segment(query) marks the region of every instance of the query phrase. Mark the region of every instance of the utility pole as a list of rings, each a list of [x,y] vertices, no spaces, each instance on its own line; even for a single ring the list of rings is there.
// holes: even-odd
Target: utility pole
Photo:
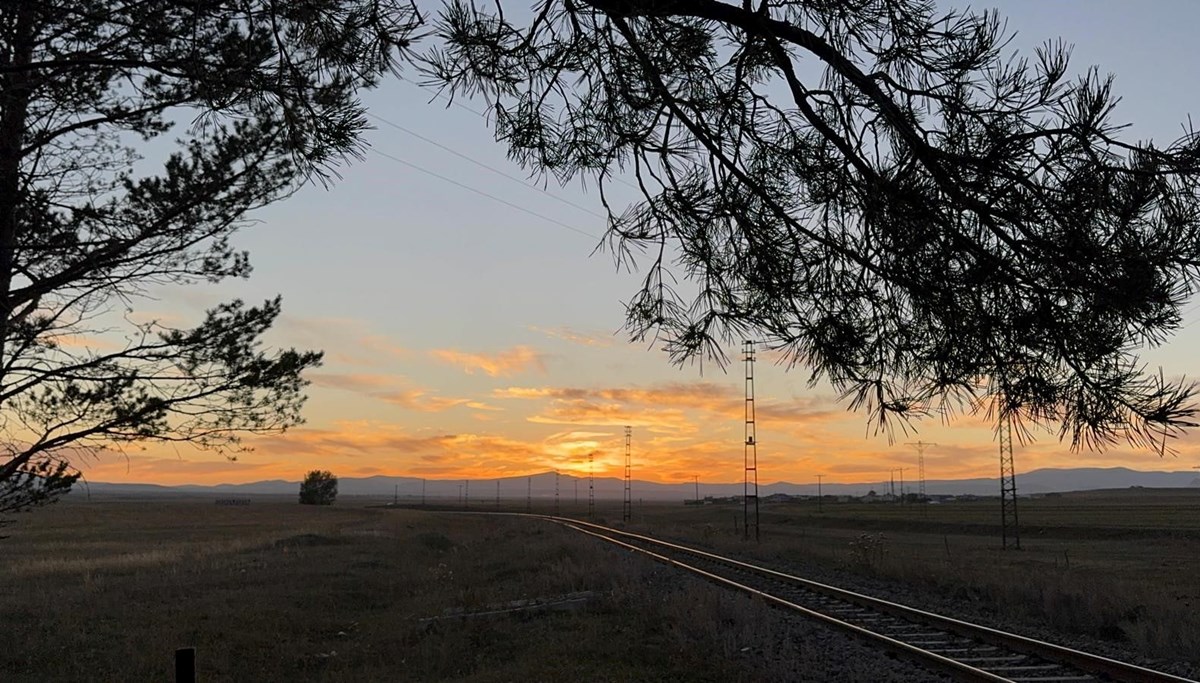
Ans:
[[[465,509],[469,507],[469,480],[464,480],[463,491],[463,508]]]
[[[458,486],[458,502],[461,506],[462,502],[462,485],[460,484],[456,486]]]
[[[394,484],[394,495],[393,506],[397,506],[398,504],[398,484]]]
[[[496,497],[495,506],[498,511],[500,507],[500,482],[498,479],[496,482]]]
[[[421,483],[422,481],[421,507],[425,507],[426,503],[426,479],[422,477]]]
[[[927,496],[926,489],[925,460],[924,456],[926,448],[939,445],[935,443],[927,443],[919,440],[918,442],[910,442],[906,444],[915,447],[918,457],[919,495],[923,503]]]
[[[818,513],[821,514],[823,510],[822,509],[823,501],[822,486],[823,474],[817,474],[818,484]]]
[[[891,485],[891,492],[894,502],[898,502],[899,504],[903,505],[904,494],[903,475],[904,468],[895,468],[889,471],[892,476]],[[896,497],[895,488],[896,483],[895,476],[896,471],[900,473],[900,494],[898,498]]]
[[[695,498],[698,506],[700,503],[700,497],[698,481],[698,475],[694,475],[695,491]]]
[[[1000,471],[1002,534],[1002,546],[1008,548],[1010,535],[1016,549],[1020,550],[1020,541],[1017,508],[1017,488],[1013,453],[1011,416],[1002,412],[997,430],[1000,449]]]
[[[579,503],[578,486],[579,482],[577,477],[574,477],[574,504],[577,508]]]
[[[588,494],[588,519],[594,521],[594,452],[590,452],[588,456],[589,471]]]
[[[554,484],[554,512],[555,516],[560,516],[559,490],[560,478],[560,473],[556,468],[555,473]]]
[[[527,478],[527,513],[531,513],[532,509],[532,478],[531,476]]]
[[[625,445],[624,486],[623,508],[622,519],[624,523],[629,523],[632,518],[631,475],[631,435],[632,433],[631,426],[624,426]]]
[[[892,499],[892,503],[896,501],[895,492],[895,470],[889,470],[890,482],[889,493]]]
[[[754,537],[757,542],[760,538],[757,463],[757,450],[753,371],[755,357],[754,342],[746,339],[743,346],[746,373],[745,382],[745,426],[744,471],[743,522],[744,539],[749,540],[751,523],[754,528]],[[751,517],[751,507],[753,507],[753,517]]]

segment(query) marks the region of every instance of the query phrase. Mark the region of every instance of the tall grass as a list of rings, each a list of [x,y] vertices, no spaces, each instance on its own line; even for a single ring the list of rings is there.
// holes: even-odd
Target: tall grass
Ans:
[[[110,504],[58,508],[31,519],[0,552],[0,623],[5,624],[5,643],[0,649],[0,681],[168,680],[175,647],[196,646],[200,677],[207,681],[290,680],[624,681],[629,680],[747,681],[790,680],[796,666],[812,673],[808,680],[887,681],[889,664],[866,653],[847,664],[837,651],[805,645],[808,636],[782,637],[798,627],[766,607],[567,530],[533,520],[282,505],[230,509],[200,504]],[[590,590],[592,601],[573,611],[527,611],[488,617],[460,616],[525,599],[544,599]]]
[[[1069,635],[1077,634],[1110,641],[1147,657],[1200,664],[1200,574],[1195,563],[1200,554],[1200,512],[1192,499],[1167,499],[1155,504],[1153,499],[1106,506],[1099,504],[1027,503],[1023,550],[1002,550],[997,526],[984,523],[996,513],[984,504],[928,510],[882,505],[828,506],[820,516],[812,506],[771,506],[763,513],[762,544],[746,544],[733,531],[733,525],[713,523],[739,513],[741,509],[689,510],[662,507],[649,512],[640,528],[661,535],[690,540],[730,553],[754,557],[784,565],[818,564],[842,574],[889,580],[937,595],[947,596],[979,611]]]

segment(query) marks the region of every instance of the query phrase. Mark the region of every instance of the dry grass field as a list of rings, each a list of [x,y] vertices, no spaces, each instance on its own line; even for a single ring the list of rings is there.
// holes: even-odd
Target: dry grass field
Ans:
[[[201,681],[282,681],[286,680],[619,681],[904,680],[889,661],[830,644],[830,637],[760,605],[541,520],[364,508],[352,501],[326,509],[278,501],[234,507],[215,506],[211,499],[68,502],[22,517],[0,544],[0,621],[5,627],[0,672],[1,681],[170,681],[174,648],[195,645]],[[511,606],[514,601],[559,597],[584,591],[593,596],[578,609],[527,611],[463,618],[453,615]]]
[[[733,528],[742,515],[740,506],[643,506],[636,509],[633,526],[660,536],[669,536],[784,565],[818,564],[843,574],[889,580],[975,605],[981,612],[1067,634],[1078,634],[1110,641],[1149,658],[1200,663],[1200,490],[1135,490],[1094,492],[1020,501],[1021,551],[1001,549],[998,500],[923,506],[825,503],[820,514],[815,501],[761,507],[761,545],[743,543]],[[597,516],[620,519],[619,507],[600,507]]]

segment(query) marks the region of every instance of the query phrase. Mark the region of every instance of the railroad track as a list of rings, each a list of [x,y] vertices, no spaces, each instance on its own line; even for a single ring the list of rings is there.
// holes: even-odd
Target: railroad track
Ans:
[[[849,633],[871,644],[961,681],[1029,683],[1076,683],[1107,681],[1135,683],[1197,683],[1187,679],[856,593],[683,545],[573,519],[532,514],[658,560],[727,587],[755,595],[772,604]]]

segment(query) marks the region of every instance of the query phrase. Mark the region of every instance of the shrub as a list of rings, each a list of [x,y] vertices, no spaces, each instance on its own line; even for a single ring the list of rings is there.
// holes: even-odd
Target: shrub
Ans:
[[[314,470],[307,473],[300,487],[299,500],[300,504],[321,505],[331,505],[337,497],[338,478],[328,471]]]

